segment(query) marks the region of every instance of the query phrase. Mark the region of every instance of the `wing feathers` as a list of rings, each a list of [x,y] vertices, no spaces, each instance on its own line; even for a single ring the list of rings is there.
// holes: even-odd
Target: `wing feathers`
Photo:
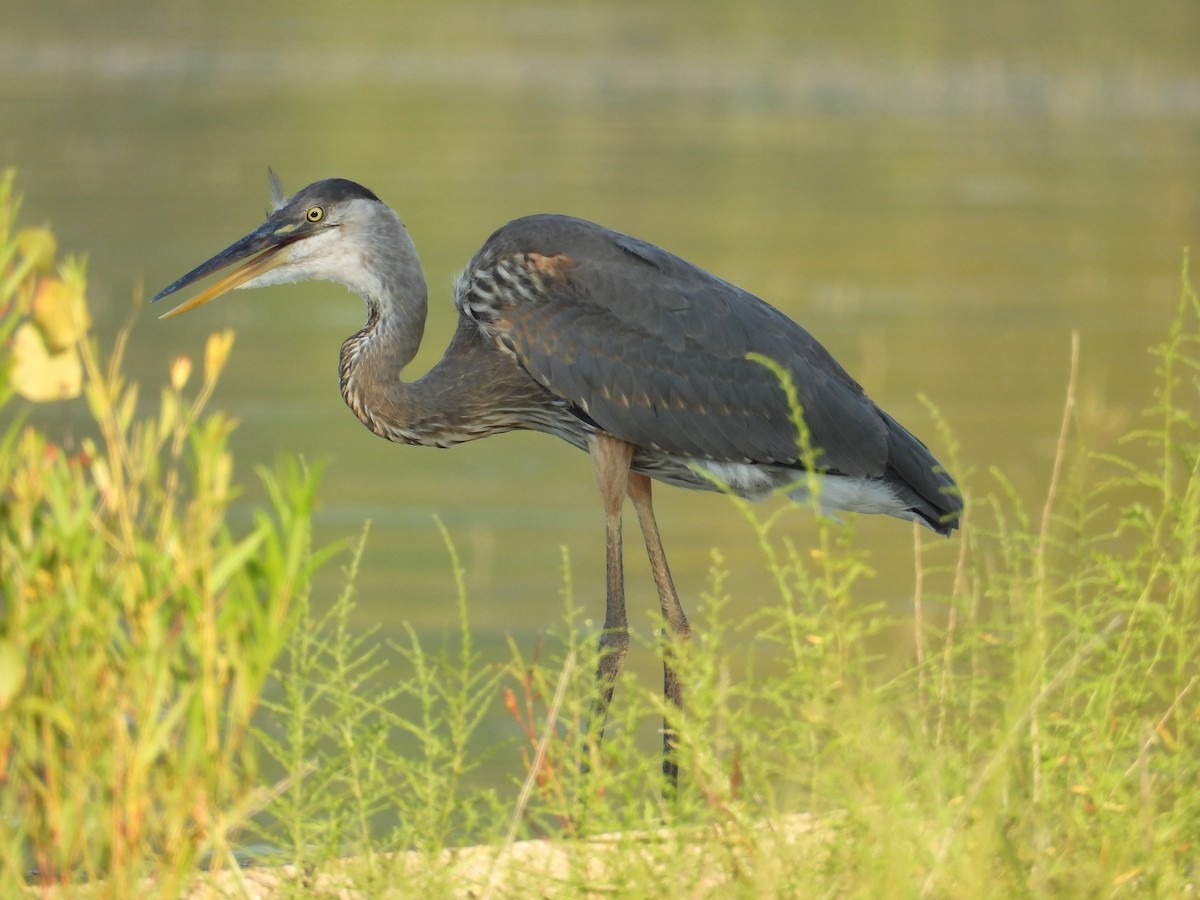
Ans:
[[[603,429],[636,445],[655,446],[674,454],[718,460],[794,464],[800,454],[785,394],[771,370],[746,358],[753,352],[775,360],[791,373],[822,468],[848,475],[882,475],[887,464],[890,423],[858,385],[808,332],[760,299],[652,245],[580,220],[540,215],[512,223],[493,235],[470,266],[480,280],[504,258],[555,257],[565,261],[552,278],[529,271],[537,290],[508,292],[512,298],[491,323],[495,339],[510,349],[530,374],[560,397],[581,408]]]

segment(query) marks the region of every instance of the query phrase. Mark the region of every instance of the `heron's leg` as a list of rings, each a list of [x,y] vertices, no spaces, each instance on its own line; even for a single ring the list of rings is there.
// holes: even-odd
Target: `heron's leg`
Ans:
[[[690,629],[671,576],[652,506],[651,481],[647,476],[631,471],[627,489],[637,514],[658,594],[665,628],[663,634],[664,696],[681,712],[683,707],[683,688],[673,663],[684,651],[690,636]],[[676,745],[675,734],[668,721],[664,720],[663,743],[663,772],[672,786],[677,782],[678,770],[673,751]]]
[[[596,675],[598,692],[593,707],[589,733],[594,731],[597,744],[602,740],[608,708],[614,692],[615,682],[629,645],[629,639],[624,592],[621,523],[621,512],[628,482],[633,446],[623,441],[602,434],[591,437],[589,447],[604,506],[606,525],[606,612],[604,625],[599,640],[599,658]]]

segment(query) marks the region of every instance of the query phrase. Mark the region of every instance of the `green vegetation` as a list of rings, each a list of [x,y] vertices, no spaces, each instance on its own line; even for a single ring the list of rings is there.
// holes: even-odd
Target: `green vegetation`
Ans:
[[[350,631],[351,586],[330,603],[308,598],[310,575],[327,554],[309,549],[313,475],[291,460],[261,474],[272,502],[241,535],[225,523],[233,496],[226,416],[203,412],[230,341],[222,334],[209,341],[200,390],[186,395],[188,363],[175,361],[155,413],[138,413],[137,389],[120,377],[121,339],[104,365],[86,332],[81,265],[68,263],[51,275],[52,241],[44,232],[16,232],[8,180],[0,197],[0,293],[7,365],[0,465],[0,884],[35,871],[34,883],[129,897],[147,875],[165,897],[192,880],[237,897],[267,883],[282,896],[332,895],[351,884],[366,896],[604,894],[623,896],[1177,896],[1192,889],[1200,845],[1200,418],[1200,304],[1185,272],[1175,326],[1154,353],[1160,385],[1144,417],[1112,454],[1091,449],[1071,376],[1048,494],[1030,506],[997,471],[973,474],[951,455],[950,466],[969,485],[998,485],[968,496],[968,522],[951,542],[915,533],[915,606],[893,611],[857,599],[872,571],[852,528],[821,520],[813,547],[788,540],[793,507],[737,504],[759,537],[778,601],[749,620],[739,612],[716,550],[689,654],[678,663],[689,692],[687,714],[679,721],[681,794],[662,799],[658,758],[643,738],[665,711],[658,689],[623,680],[600,757],[579,772],[596,652],[571,599],[570,566],[564,566],[565,617],[533,655],[514,645],[508,660],[485,660],[472,642],[463,572],[446,537],[459,590],[455,628],[436,649],[411,632],[398,648]],[[39,400],[71,393],[62,354],[77,353],[89,419],[74,437],[27,424],[12,388],[29,393],[47,364],[63,367]],[[526,760],[510,785],[485,784],[475,769],[488,752]],[[514,719],[507,738],[485,733],[487,712],[503,701]],[[237,870],[233,851],[266,846],[261,870]],[[32,370],[21,348],[41,341]]]
[[[0,180],[0,308],[6,359],[0,397],[8,416],[0,440],[0,780],[0,883],[11,884],[30,871],[44,884],[104,879],[112,896],[132,896],[137,879],[152,872],[171,895],[202,857],[229,860],[232,832],[259,803],[251,719],[316,564],[309,549],[309,517],[315,486],[313,476],[291,461],[261,475],[273,501],[244,534],[234,535],[225,516],[236,493],[227,443],[233,424],[226,415],[203,412],[232,342],[231,333],[213,335],[205,347],[202,386],[189,396],[190,361],[175,360],[155,413],[139,413],[139,391],[120,374],[124,333],[104,365],[86,331],[83,265],[70,259],[54,271],[54,239],[41,229],[16,230],[11,174]],[[69,397],[82,389],[88,421],[56,437],[23,421],[14,392],[40,400]]]

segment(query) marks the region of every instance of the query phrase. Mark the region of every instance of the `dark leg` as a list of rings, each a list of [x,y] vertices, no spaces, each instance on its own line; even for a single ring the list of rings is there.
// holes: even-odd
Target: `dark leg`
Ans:
[[[664,674],[664,695],[681,713],[683,706],[683,690],[674,666],[674,661],[683,653],[690,636],[690,629],[670,573],[652,506],[651,483],[649,477],[636,473],[630,473],[627,490],[637,513],[658,594],[665,628],[662,637]],[[677,785],[678,769],[674,754],[676,736],[668,721],[664,719],[663,742],[663,772],[672,791]]]
[[[594,734],[597,747],[602,740],[608,708],[614,692],[615,682],[629,645],[629,638],[624,593],[621,524],[621,512],[627,487],[633,450],[631,444],[603,435],[596,435],[590,442],[590,450],[604,506],[606,525],[606,616],[599,642],[599,658],[597,670],[597,693],[588,730],[589,734]]]

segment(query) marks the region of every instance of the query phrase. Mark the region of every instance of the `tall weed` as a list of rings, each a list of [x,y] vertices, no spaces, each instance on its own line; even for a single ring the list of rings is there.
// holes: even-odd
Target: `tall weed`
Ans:
[[[310,550],[310,520],[316,478],[294,460],[260,472],[271,502],[242,534],[227,525],[227,511],[238,493],[227,443],[234,424],[227,415],[205,411],[233,340],[230,332],[213,335],[205,345],[199,388],[189,392],[191,360],[175,359],[154,412],[144,412],[138,388],[121,374],[127,329],[104,360],[87,330],[84,267],[78,260],[54,265],[53,239],[44,229],[15,230],[16,203],[10,172],[0,182],[0,329],[4,335],[4,422],[0,427],[0,817],[0,883],[15,884],[27,876],[43,886],[97,880],[103,895],[129,897],[151,873],[169,895],[202,858],[218,867],[232,863],[234,834],[261,801],[250,727],[261,693],[319,559]],[[59,434],[27,425],[18,393],[34,401],[63,402],[82,392],[85,409],[76,401]],[[62,378],[78,366],[78,381]]]

